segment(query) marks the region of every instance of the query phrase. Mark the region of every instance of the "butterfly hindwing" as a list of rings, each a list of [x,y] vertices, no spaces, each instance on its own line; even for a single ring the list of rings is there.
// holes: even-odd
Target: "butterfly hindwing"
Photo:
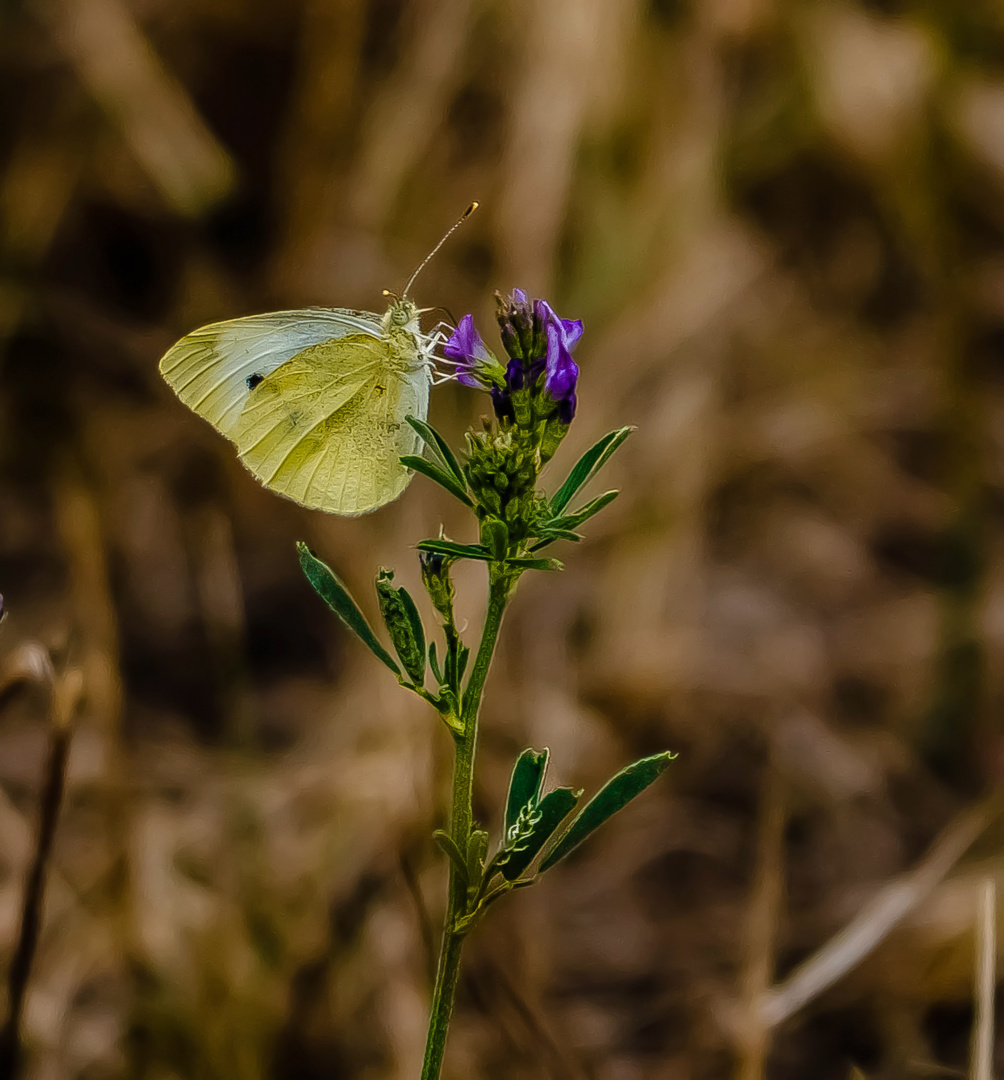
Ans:
[[[165,354],[160,363],[161,373],[183,402],[229,437],[251,393],[251,387],[305,348],[358,333],[380,338],[380,324],[375,316],[338,309],[305,309],[259,315],[215,323],[201,328],[184,337]]]
[[[411,475],[400,466],[399,456],[418,452],[418,437],[403,419],[408,412],[425,417],[428,401],[428,376],[423,369],[404,373],[392,364],[387,342],[367,335],[352,335],[306,348],[266,376],[252,391],[231,432],[242,461],[265,485],[305,505],[340,514],[361,514],[393,499],[406,487]]]

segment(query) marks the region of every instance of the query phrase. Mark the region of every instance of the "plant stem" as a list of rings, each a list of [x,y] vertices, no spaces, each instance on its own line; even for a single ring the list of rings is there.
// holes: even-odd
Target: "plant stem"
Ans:
[[[461,852],[467,854],[472,828],[473,771],[477,739],[480,702],[513,581],[500,564],[492,563],[490,567],[490,586],[487,612],[478,651],[461,706],[462,732],[455,737],[455,759],[452,796],[451,835]],[[460,970],[461,953],[465,934],[456,930],[456,924],[467,912],[467,885],[451,861],[449,875],[449,898],[430,1017],[422,1080],[439,1080]]]

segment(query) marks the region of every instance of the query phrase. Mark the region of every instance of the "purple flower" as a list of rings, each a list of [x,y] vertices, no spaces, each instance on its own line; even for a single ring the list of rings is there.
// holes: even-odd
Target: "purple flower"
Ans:
[[[530,300],[523,289],[514,289],[509,298],[496,294],[499,308],[498,317],[502,341],[509,358],[504,374],[491,388],[496,418],[524,425],[532,422],[533,418],[556,417],[560,423],[569,424],[576,411],[576,388],[579,369],[570,355],[583,333],[583,322],[560,318],[544,299]]]
[[[571,348],[582,334],[582,323],[555,318],[546,326],[547,348],[545,367],[544,390],[557,405],[559,418],[565,423],[570,423],[575,414],[576,402],[575,392],[579,370],[571,355]]]
[[[445,344],[443,350],[446,359],[456,367],[456,380],[469,387],[477,389],[488,389],[501,383],[502,371],[501,365],[486,347],[474,324],[473,315],[467,314],[460,321],[454,332]]]
[[[535,300],[533,306],[535,331],[546,336],[548,327],[553,324],[558,325],[561,331],[563,341],[566,348],[570,351],[581,337],[583,332],[583,324],[581,320],[571,320],[561,319],[545,300]],[[546,348],[551,348],[548,340]]]

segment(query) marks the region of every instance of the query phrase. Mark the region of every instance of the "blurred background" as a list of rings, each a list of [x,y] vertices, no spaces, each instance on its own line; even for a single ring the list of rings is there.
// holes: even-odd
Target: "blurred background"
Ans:
[[[439,530],[468,541],[468,523],[421,477],[392,505],[356,521],[309,512],[258,487],[221,436],[183,407],[160,380],[156,361],[177,337],[210,320],[312,304],[380,310],[446,228],[475,197],[483,206],[422,274],[415,299],[474,314],[493,347],[493,290],[521,286],[584,324],[578,414],[553,472],[613,426],[638,425],[604,477],[623,491],[556,575],[530,575],[519,587],[488,688],[477,793],[480,820],[497,831],[510,765],[524,745],[551,747],[552,781],[593,789],[627,761],[669,747],[680,755],[664,778],[540,885],[499,906],[471,938],[446,1076],[543,1080],[829,1080],[967,1075],[978,888],[1004,873],[995,789],[1004,768],[1004,10],[992,0],[295,0],[3,0],[0,16],[0,544],[0,964],[9,966],[34,839],[50,721],[43,670],[82,671],[83,687],[25,1022],[26,1077],[167,1080],[408,1080],[418,1075],[446,869],[429,836],[444,819],[451,747],[443,727],[346,634],[301,578],[292,543],[303,538],[341,573],[371,614],[378,565],[417,587],[416,541]],[[456,442],[486,408],[484,397],[447,385],[434,391],[430,419]],[[476,629],[484,594],[478,569],[458,574],[461,617]],[[856,916],[870,946],[819,953]],[[898,920],[873,899],[899,897]]]

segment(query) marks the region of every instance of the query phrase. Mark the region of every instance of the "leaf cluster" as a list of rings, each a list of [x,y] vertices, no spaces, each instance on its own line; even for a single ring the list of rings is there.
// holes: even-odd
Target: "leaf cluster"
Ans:
[[[475,829],[467,853],[462,855],[456,843],[445,833],[436,833],[437,841],[467,885],[467,911],[455,929],[462,932],[471,928],[490,904],[514,889],[534,884],[540,876],[568,855],[606,821],[649,786],[676,756],[668,751],[638,760],[615,774],[594,797],[580,807],[583,791],[559,786],[543,793],[550,751],[527,749],[521,753],[512,771],[505,808],[503,832],[493,857],[486,859],[487,833]]]
[[[619,491],[607,491],[574,510],[567,509],[575,495],[594,477],[635,428],[626,426],[605,435],[581,456],[555,494],[549,498],[538,494],[532,501],[528,520],[517,530],[514,522],[502,520],[484,507],[473,483],[470,460],[463,465],[439,433],[427,423],[408,416],[408,422],[422,438],[429,453],[428,457],[402,456],[401,463],[437,483],[478,515],[481,525],[481,542],[472,544],[459,543],[443,538],[422,541],[417,545],[420,551],[487,562],[503,562],[516,573],[531,569],[560,570],[563,564],[555,559],[535,557],[536,553],[557,540],[579,541],[584,538],[577,530],[582,524],[612,502]],[[523,534],[514,545],[514,532]]]

